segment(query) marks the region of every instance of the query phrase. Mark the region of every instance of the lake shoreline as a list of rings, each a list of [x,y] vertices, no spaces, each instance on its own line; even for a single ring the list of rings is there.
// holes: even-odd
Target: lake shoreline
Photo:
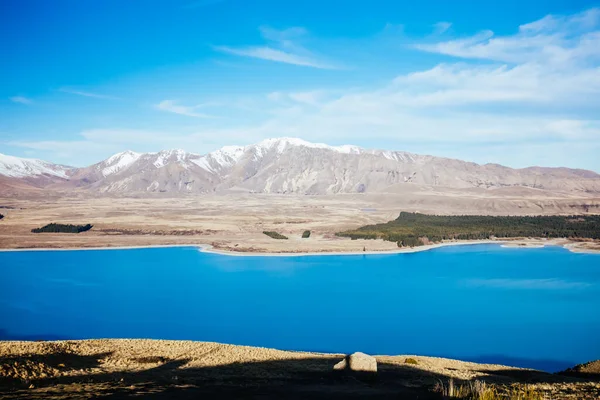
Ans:
[[[243,257],[283,257],[316,256],[335,256],[346,255],[350,256],[363,255],[380,255],[403,254],[422,252],[444,247],[457,246],[465,246],[491,244],[499,244],[502,248],[519,249],[537,249],[550,246],[563,248],[573,253],[600,254],[600,250],[576,247],[579,242],[570,241],[563,239],[519,239],[509,240],[485,240],[453,241],[408,248],[400,248],[392,250],[348,251],[333,251],[281,252],[243,251],[235,251],[217,248],[209,244],[176,244],[154,245],[124,246],[82,247],[48,248],[38,247],[32,248],[0,249],[0,252],[47,251],[67,251],[116,250],[125,250],[159,248],[170,248],[185,247],[196,248],[205,253]]]

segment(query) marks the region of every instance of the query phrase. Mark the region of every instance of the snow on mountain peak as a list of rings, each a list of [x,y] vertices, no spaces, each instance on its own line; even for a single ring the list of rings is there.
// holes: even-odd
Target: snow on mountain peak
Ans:
[[[272,138],[263,140],[254,146],[261,155],[266,151],[276,147],[277,152],[280,154],[288,147],[292,146],[297,147],[302,147],[324,149],[347,154],[359,154],[361,149],[359,147],[351,145],[332,146],[322,143],[313,143],[297,138],[284,137],[280,138]]]
[[[112,163],[119,160],[124,157],[139,156],[140,154],[130,150],[128,150],[121,152],[117,153],[110,157],[105,161],[108,163]]]
[[[239,146],[225,146],[204,156],[191,161],[203,169],[204,169],[210,172],[215,172],[215,168],[222,167],[229,167],[238,162],[244,153],[246,148]]]
[[[244,147],[236,146],[225,146],[218,150],[209,154],[219,165],[223,166],[227,166],[237,162],[244,153],[245,150]]]
[[[5,155],[0,153],[0,175],[11,177],[19,177],[19,178],[43,175],[51,175],[66,179],[67,177],[66,171],[71,168],[50,163],[36,159],[31,159]]]
[[[101,174],[105,177],[114,174],[127,168],[137,161],[140,158],[142,154],[131,151],[128,150],[114,155],[107,159],[105,163],[106,167],[101,170]]]
[[[270,149],[277,145],[277,152],[282,153],[286,147],[290,146],[301,147],[299,146],[315,149],[322,149],[334,151],[338,153],[355,154],[360,153],[360,147],[351,145],[333,146],[323,143],[312,143],[302,139],[296,138],[282,137],[284,138],[278,138],[266,139],[256,145],[257,148],[261,150],[266,149]]]
[[[172,158],[175,158],[175,162],[180,163],[184,162],[191,156],[198,156],[195,154],[186,152],[185,150],[179,149],[174,149],[170,150],[164,150],[159,152],[156,161],[153,163],[155,167],[160,168],[166,166],[170,162]]]

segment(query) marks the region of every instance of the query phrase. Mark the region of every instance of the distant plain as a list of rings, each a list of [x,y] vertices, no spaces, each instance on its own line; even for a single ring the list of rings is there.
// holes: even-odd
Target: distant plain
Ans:
[[[385,222],[396,218],[401,211],[455,215],[474,214],[497,215],[562,215],[600,213],[600,198],[594,195],[567,195],[526,188],[474,189],[453,189],[416,185],[402,185],[402,190],[374,194],[292,195],[235,193],[207,195],[174,195],[150,194],[138,197],[124,197],[76,192],[41,192],[26,196],[0,198],[0,206],[5,217],[0,223],[0,248],[64,248],[201,244],[211,245],[217,249],[244,252],[352,252],[398,250],[396,243],[374,240],[362,241],[336,237],[334,233],[368,224]],[[33,234],[30,230],[52,222],[95,225],[91,231],[79,234]],[[264,235],[262,231],[275,231],[288,236],[290,240],[276,240]],[[575,248],[598,248],[596,243],[576,243]],[[301,235],[306,229],[312,232],[310,238],[302,240]]]

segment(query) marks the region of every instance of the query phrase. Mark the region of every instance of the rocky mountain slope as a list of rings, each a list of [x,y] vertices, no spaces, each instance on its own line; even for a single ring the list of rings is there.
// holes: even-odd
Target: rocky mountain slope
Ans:
[[[574,169],[533,167],[522,169],[514,169],[495,164],[483,165],[452,159],[394,151],[364,149],[356,146],[331,146],[290,138],[274,138],[244,147],[228,146],[205,155],[199,155],[180,150],[171,150],[154,153],[137,153],[130,151],[119,153],[99,163],[83,168],[70,168],[37,160],[30,160],[7,156],[0,157],[0,174],[13,180],[32,182],[37,186],[58,189],[76,188],[107,193],[156,192],[205,193],[231,191],[270,193],[325,194],[375,192],[397,192],[407,185],[424,185],[459,189],[478,188],[493,189],[511,187],[525,187],[530,189],[582,194],[589,193],[600,193],[600,175],[592,171]]]

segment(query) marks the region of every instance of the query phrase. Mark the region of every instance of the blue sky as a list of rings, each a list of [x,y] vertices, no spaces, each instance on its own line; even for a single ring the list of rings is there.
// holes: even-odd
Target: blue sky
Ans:
[[[269,137],[291,136],[333,145],[354,144],[370,148],[385,148],[521,167],[532,165],[577,167],[600,171],[600,1],[428,1],[418,2],[345,0],[186,0],[182,1],[44,0],[5,0],[0,3],[0,153],[37,158],[78,166],[91,164],[125,149],[143,152],[179,148],[202,154],[225,145],[253,143]]]

